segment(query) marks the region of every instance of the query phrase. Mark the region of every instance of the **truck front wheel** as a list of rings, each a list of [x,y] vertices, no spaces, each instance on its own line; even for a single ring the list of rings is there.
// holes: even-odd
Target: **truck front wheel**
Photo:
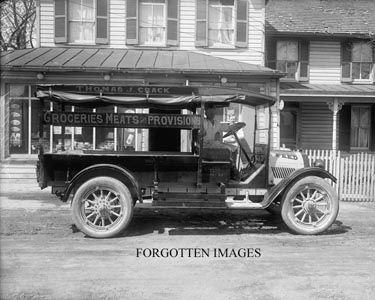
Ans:
[[[132,218],[133,212],[133,203],[130,191],[123,183],[116,179],[111,177],[96,177],[87,181],[80,186],[73,197],[72,204],[72,217],[75,224],[84,234],[94,238],[108,238],[116,236],[124,232]]]
[[[339,207],[339,203],[337,194],[333,187],[328,182],[321,178],[313,176],[308,176],[298,181],[287,191],[282,200],[281,205],[282,206],[281,211],[282,219],[289,228],[296,233],[303,234],[317,234],[323,232],[331,226],[337,217]]]

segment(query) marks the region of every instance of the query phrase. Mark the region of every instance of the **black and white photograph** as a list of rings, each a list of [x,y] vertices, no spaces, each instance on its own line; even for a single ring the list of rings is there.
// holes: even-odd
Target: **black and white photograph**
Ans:
[[[0,299],[8,300],[224,299],[287,300],[375,300],[375,0],[1,0],[0,75]]]

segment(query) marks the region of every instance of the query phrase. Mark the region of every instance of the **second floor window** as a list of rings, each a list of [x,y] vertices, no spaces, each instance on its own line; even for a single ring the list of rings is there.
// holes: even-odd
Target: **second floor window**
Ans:
[[[235,18],[235,13],[234,0],[209,0],[209,21],[208,25],[209,45],[211,47],[219,47],[223,48],[228,47],[234,47],[234,31],[235,26],[234,22]]]
[[[54,0],[54,40],[56,44],[62,43],[83,44],[108,44],[109,30],[109,0]]]
[[[139,31],[140,45],[155,45],[164,46],[166,42],[166,36],[165,38],[166,28],[166,17],[165,10],[166,6],[164,0],[140,0],[139,13],[140,18],[139,23]]]
[[[178,46],[179,28],[179,0],[126,0],[126,41],[127,45],[157,46]]]
[[[373,79],[374,56],[375,56],[373,52],[375,52],[370,42],[362,41],[363,42],[345,43],[342,44],[342,81],[350,81],[363,80],[367,81]]]
[[[248,32],[249,28],[248,21],[248,0],[196,0],[196,27],[195,46],[200,47],[225,48],[244,47],[248,47]]]
[[[271,68],[276,69],[282,72],[287,73],[284,78],[292,80],[304,81],[308,81],[309,71],[309,45],[308,41],[303,40],[297,41],[299,40],[268,40],[266,45],[267,57],[267,66]]]
[[[277,44],[277,51],[276,56],[277,54],[276,68],[281,71],[287,74],[286,77],[289,78],[295,78],[295,75],[297,71],[298,65],[298,42],[296,41],[278,41]]]
[[[69,0],[68,5],[68,10],[69,12],[68,16],[69,30],[68,41],[71,43],[77,43],[81,44],[88,43],[95,43],[95,0]]]

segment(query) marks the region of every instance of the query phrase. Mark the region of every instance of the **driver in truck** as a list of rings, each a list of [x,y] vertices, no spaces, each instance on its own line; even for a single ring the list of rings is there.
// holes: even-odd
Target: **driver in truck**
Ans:
[[[221,123],[216,117],[219,114],[216,108],[212,106],[206,106],[205,112],[206,116],[206,119],[204,119],[204,135],[203,146],[206,150],[207,148],[222,149],[228,149],[230,152],[230,156],[232,163],[232,171],[231,169],[232,178],[236,180],[245,180],[250,176],[251,172],[250,163],[240,171],[235,167],[239,165],[238,161],[240,158],[238,155],[238,146],[231,143],[231,144],[223,142],[222,133],[229,131],[229,125]]]

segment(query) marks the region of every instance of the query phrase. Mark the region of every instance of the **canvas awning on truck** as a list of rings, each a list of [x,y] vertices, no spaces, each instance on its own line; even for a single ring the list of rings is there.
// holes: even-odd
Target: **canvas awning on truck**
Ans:
[[[129,107],[150,107],[190,108],[200,106],[202,102],[218,105],[226,105],[232,102],[244,104],[252,106],[265,105],[273,105],[276,99],[273,97],[254,92],[241,89],[214,87],[202,86],[203,87],[175,86],[113,86],[83,85],[40,85],[37,89],[37,97],[41,99],[48,99],[62,103],[74,105],[93,107],[111,105],[117,105]]]

